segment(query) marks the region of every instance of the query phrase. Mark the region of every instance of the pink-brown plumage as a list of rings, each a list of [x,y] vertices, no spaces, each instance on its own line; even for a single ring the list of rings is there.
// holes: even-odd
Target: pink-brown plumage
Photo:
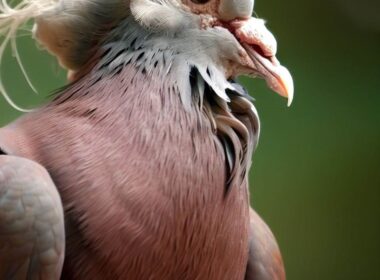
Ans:
[[[56,101],[37,112],[23,117],[10,127],[1,131],[2,148],[10,154],[31,158],[47,168],[58,188],[65,207],[67,243],[66,257],[63,275],[71,279],[148,279],[152,275],[157,279],[243,279],[248,251],[248,192],[245,184],[234,188],[225,198],[225,162],[222,147],[217,145],[207,119],[194,106],[189,113],[184,110],[177,93],[160,90],[155,79],[134,72],[129,67],[113,79],[105,79],[84,91],[72,92],[90,83],[86,78],[62,94]],[[135,87],[142,82],[146,85],[143,91]],[[16,135],[10,139],[8,128]],[[134,82],[125,82],[132,76]],[[22,150],[26,146],[29,151]]]
[[[172,11],[186,22],[182,25],[175,18],[159,21],[159,15],[150,9],[155,21],[140,12],[157,3],[134,0],[131,10],[133,17],[121,18],[109,34],[99,41],[100,34],[96,34],[95,54],[89,61],[86,53],[86,63],[71,73],[71,84],[61,90],[52,102],[0,129],[0,162],[19,163],[20,171],[25,163],[20,157],[37,162],[35,177],[43,165],[54,183],[48,177],[35,181],[59,193],[64,210],[65,226],[56,236],[66,236],[65,259],[61,279],[92,279],[243,280],[284,280],[285,276],[281,256],[276,242],[268,227],[250,207],[247,174],[251,164],[250,159],[258,141],[259,123],[257,113],[244,89],[233,81],[231,75],[251,68],[268,77],[267,81],[282,94],[292,96],[292,83],[287,71],[275,60],[275,39],[262,45],[274,50],[270,58],[262,57],[246,42],[244,49],[236,38],[237,30],[229,30],[261,23],[257,30],[270,36],[262,21],[243,21],[231,23],[202,18],[200,28],[185,11],[202,11],[194,1],[184,1],[190,8],[179,11],[176,5],[161,6],[163,13]],[[63,245],[53,238],[46,240],[46,248],[52,250],[50,268],[56,273],[61,270]],[[55,52],[56,42],[44,42],[50,38],[40,35],[40,39],[46,45],[53,44],[50,50],[61,58],[63,65],[75,65],[75,56]],[[249,14],[254,3],[249,0],[241,0],[235,12]],[[2,191],[14,190],[14,185],[0,177],[0,199]],[[223,53],[215,57],[216,52],[207,45],[211,37]],[[34,277],[44,265],[35,265],[29,275]],[[257,35],[242,30],[241,38],[250,39]],[[212,11],[209,15],[218,16],[218,2],[214,2]],[[233,13],[224,6],[220,8],[228,19]],[[9,164],[2,164],[0,171],[9,175]],[[44,275],[40,279],[52,279],[58,276]],[[29,244],[38,244],[38,239],[31,239]],[[39,260],[43,254],[34,254],[33,258]],[[2,243],[4,239],[0,238],[0,257]],[[191,42],[189,35],[198,39]],[[96,0],[95,9],[101,1]],[[168,28],[168,33],[159,33]],[[205,27],[204,22],[212,24]]]

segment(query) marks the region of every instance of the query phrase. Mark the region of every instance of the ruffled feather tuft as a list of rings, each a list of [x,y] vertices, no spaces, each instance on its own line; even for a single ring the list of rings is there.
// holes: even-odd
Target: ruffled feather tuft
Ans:
[[[124,18],[129,14],[129,0],[23,0],[14,6],[10,5],[11,0],[0,0],[0,66],[6,47],[10,44],[12,52],[18,63],[27,81],[32,89],[35,90],[23,66],[17,50],[17,46],[16,41],[19,30],[24,29],[31,33],[41,46],[47,50],[57,58],[62,67],[70,70],[77,71],[86,64],[96,51],[97,45],[108,32]],[[6,91],[0,77],[0,92],[11,106],[16,109],[22,111],[28,111],[21,108],[14,103],[9,96]],[[33,20],[33,25],[26,25]]]
[[[15,57],[26,80],[32,89],[36,91],[28,76],[22,63],[18,52],[16,40],[19,30],[25,27],[28,22],[44,13],[56,4],[56,0],[24,0],[15,6],[14,7],[9,4],[7,0],[0,0],[0,36],[1,40],[0,45],[0,64],[1,66],[3,57],[6,47],[10,44],[13,56]],[[6,100],[14,109],[25,112],[30,110],[24,109],[15,104],[10,97],[5,89],[5,88],[0,75],[0,92]]]

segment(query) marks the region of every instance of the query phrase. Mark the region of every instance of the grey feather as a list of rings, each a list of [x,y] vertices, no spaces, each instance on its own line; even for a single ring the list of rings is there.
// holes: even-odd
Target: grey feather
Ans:
[[[65,240],[63,214],[63,208],[56,188],[45,169],[36,163],[22,158],[0,155],[0,279],[59,279],[63,264]]]

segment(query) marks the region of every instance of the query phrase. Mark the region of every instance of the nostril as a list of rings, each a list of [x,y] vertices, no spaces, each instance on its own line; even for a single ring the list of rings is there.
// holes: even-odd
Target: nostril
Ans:
[[[256,44],[251,45],[251,47],[261,56],[265,58],[269,59],[272,57],[268,55],[267,55],[261,46]]]
[[[7,154],[0,146],[0,155],[7,155]]]

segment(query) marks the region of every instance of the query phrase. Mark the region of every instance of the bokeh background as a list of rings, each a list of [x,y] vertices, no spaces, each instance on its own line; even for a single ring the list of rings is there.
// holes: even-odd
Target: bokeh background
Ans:
[[[294,0],[257,0],[255,9],[258,16],[267,19],[269,28],[274,32],[279,42],[279,58],[291,71],[295,80],[296,96],[292,106],[287,109],[285,100],[270,92],[262,81],[242,79],[254,97],[262,120],[262,132],[260,145],[255,155],[251,176],[252,203],[269,224],[275,233],[282,249],[289,280],[352,279],[361,280],[380,279],[380,65],[380,3],[376,0],[324,0],[316,1]],[[65,74],[51,56],[37,50],[35,44],[29,38],[21,36],[19,40],[19,50],[27,71],[39,94],[34,94],[25,82],[17,65],[8,49],[1,67],[3,81],[15,102],[25,107],[35,106],[45,101],[48,94],[65,83]],[[0,97],[0,125],[3,125],[20,115]]]

